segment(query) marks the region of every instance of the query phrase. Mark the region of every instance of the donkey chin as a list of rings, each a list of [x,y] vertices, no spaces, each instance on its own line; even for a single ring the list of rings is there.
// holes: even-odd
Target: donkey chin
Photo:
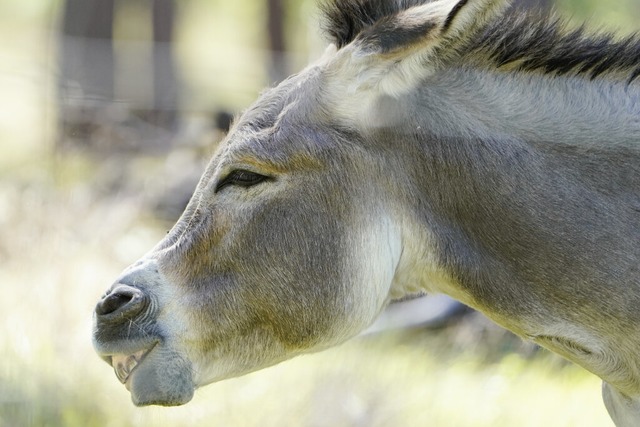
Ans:
[[[192,372],[192,363],[178,351],[167,334],[163,332],[158,319],[158,303],[153,293],[139,287],[133,287],[128,282],[144,279],[153,284],[158,282],[158,277],[139,278],[141,272],[158,270],[136,266],[134,274],[126,274],[104,294],[96,306],[94,313],[93,344],[96,351],[103,360],[113,367],[115,374],[121,383],[130,391],[133,403],[138,406],[153,405],[175,406],[185,404],[192,399],[195,388]]]
[[[167,347],[158,343],[149,349],[138,351],[132,354],[121,353],[102,357],[112,365],[118,378],[130,392],[133,403],[138,406],[154,405],[173,406],[182,405],[190,401],[193,397],[195,388],[191,373],[191,364],[177,353]]]

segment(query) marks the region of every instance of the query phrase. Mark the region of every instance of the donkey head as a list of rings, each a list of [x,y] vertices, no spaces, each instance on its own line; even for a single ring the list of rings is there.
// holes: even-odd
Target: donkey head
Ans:
[[[142,259],[128,268],[98,303],[95,311],[94,346],[130,391],[135,405],[179,405],[191,400],[195,387],[262,368],[302,353],[316,351],[342,342],[366,328],[390,300],[418,290],[428,281],[446,287],[449,279],[438,266],[428,233],[419,226],[413,195],[422,178],[411,165],[412,150],[394,150],[384,143],[392,129],[386,121],[392,113],[391,106],[421,80],[455,55],[458,47],[473,37],[486,21],[500,14],[509,1],[504,0],[373,1],[340,1],[325,7],[333,43],[318,62],[266,92],[241,116],[207,168],[184,214],[167,236]]]

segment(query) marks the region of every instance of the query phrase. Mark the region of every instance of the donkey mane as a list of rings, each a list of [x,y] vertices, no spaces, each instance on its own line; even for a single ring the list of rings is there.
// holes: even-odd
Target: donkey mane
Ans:
[[[640,38],[635,34],[619,40],[611,33],[602,32],[595,34],[589,31],[583,26],[573,29],[563,20],[548,12],[532,10],[513,10],[479,29],[478,36],[460,51],[461,58],[493,67],[518,71],[533,71],[554,75],[580,75],[592,79],[608,74],[620,75],[629,85],[640,76]],[[352,42],[363,32],[381,20],[397,14],[411,7],[429,3],[429,0],[326,0],[320,5],[324,18],[323,29],[333,43],[340,49]]]
[[[485,28],[481,36],[470,48],[470,53],[477,53],[491,60],[492,64],[498,67],[505,67],[515,65],[516,70],[529,71],[540,71],[546,74],[562,75],[567,74],[582,75],[592,79],[604,74],[617,73],[622,74],[631,84],[640,74],[640,40],[636,34],[618,40],[610,33],[591,34],[584,26],[571,30],[565,21],[548,13],[536,11],[512,12],[492,22]]]

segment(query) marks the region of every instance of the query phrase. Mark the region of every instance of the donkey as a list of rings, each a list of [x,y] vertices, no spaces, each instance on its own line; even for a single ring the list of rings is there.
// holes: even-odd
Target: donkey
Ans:
[[[317,351],[341,343],[366,328],[390,301],[421,293],[444,293],[482,312],[502,326],[578,364],[604,379],[603,400],[617,426],[640,426],[640,68],[640,43],[634,37],[620,40],[604,35],[588,36],[583,29],[569,30],[558,19],[508,11],[509,0],[335,0],[323,3],[324,28],[332,43],[318,61],[260,96],[256,103],[241,115],[208,166],[182,217],[161,242],[122,274],[95,307],[93,341],[98,354],[111,365],[137,405],[179,405],[190,401],[196,387],[263,368],[300,354]]]

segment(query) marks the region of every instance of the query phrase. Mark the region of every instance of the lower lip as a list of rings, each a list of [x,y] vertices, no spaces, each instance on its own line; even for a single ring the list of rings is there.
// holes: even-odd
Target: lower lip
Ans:
[[[130,392],[131,390],[131,378],[133,374],[133,371],[132,371],[127,378],[124,384],[126,390]]]
[[[152,351],[155,346],[155,345],[153,346],[147,350],[142,352],[141,353],[134,368],[129,372],[123,383],[127,389],[128,390],[130,390],[130,382],[131,378],[140,365],[146,358],[148,354]]]

